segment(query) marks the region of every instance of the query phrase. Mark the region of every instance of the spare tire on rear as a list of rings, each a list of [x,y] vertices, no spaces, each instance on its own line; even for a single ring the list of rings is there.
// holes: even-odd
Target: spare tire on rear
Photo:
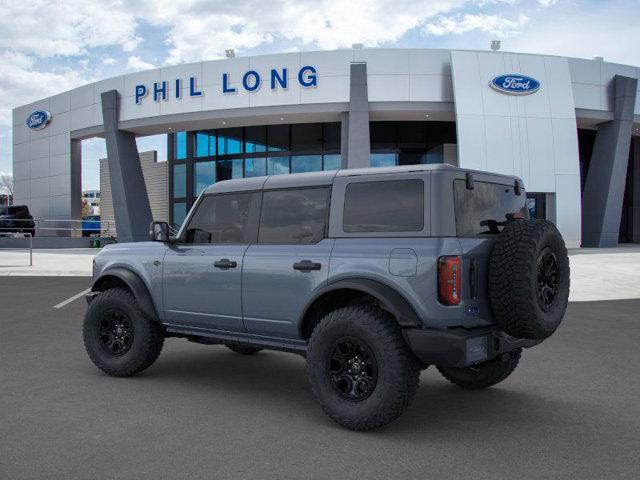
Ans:
[[[528,339],[544,339],[553,334],[562,321],[568,302],[570,280],[569,275],[569,261],[565,244],[561,235],[553,223],[546,220],[533,220],[515,219],[507,222],[498,238],[490,256],[489,267],[489,295],[494,317],[502,329],[511,336]]]

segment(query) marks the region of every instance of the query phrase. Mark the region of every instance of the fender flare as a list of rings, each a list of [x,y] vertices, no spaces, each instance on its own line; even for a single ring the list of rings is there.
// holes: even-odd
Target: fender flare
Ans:
[[[330,283],[320,290],[316,294],[305,306],[299,320],[300,325],[314,302],[323,295],[329,292],[341,289],[359,290],[374,297],[382,303],[385,309],[393,315],[401,326],[421,326],[423,325],[415,311],[408,301],[404,297],[391,287],[383,283],[374,280],[363,278],[349,278]]]
[[[101,281],[103,281],[108,277],[115,277],[124,282],[132,292],[141,311],[149,318],[155,321],[159,321],[151,295],[146,285],[139,275],[128,268],[120,267],[116,267],[102,272],[100,276],[95,280],[90,291],[95,292],[103,291],[100,287]]]

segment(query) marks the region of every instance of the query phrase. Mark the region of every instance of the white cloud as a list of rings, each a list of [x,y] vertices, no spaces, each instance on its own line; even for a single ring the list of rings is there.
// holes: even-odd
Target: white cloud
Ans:
[[[113,0],[96,1],[68,0],[61,2],[54,2],[46,0],[28,1],[18,1],[3,2],[0,11],[0,45],[9,45],[12,50],[44,57],[77,55],[87,52],[89,48],[114,45],[118,45],[127,50],[133,50],[142,40],[136,33],[137,21],[135,16],[131,14],[128,2]]]
[[[11,125],[11,109],[15,107],[71,89],[86,83],[91,80],[85,78],[78,72],[68,68],[55,72],[40,71],[34,68],[35,59],[24,54],[10,51],[0,52],[0,64],[2,68],[0,75],[0,125]]]
[[[127,69],[132,71],[136,71],[147,70],[155,68],[156,67],[152,64],[143,60],[140,56],[130,56],[127,61]]]
[[[538,3],[541,7],[546,8],[547,8],[557,3],[557,0],[538,0]]]
[[[515,34],[521,30],[523,26],[527,24],[529,20],[527,16],[523,14],[512,20],[498,15],[474,14],[467,14],[460,16],[443,16],[438,18],[436,22],[426,24],[424,27],[424,32],[431,35],[441,36],[452,34],[462,34],[477,30],[489,34],[504,37]]]
[[[362,0],[278,0],[267,2],[260,0],[252,0],[241,2],[212,1],[195,3],[182,0],[158,0],[153,2],[154,8],[144,8],[149,13],[145,20],[155,25],[167,28],[168,64],[222,57],[226,48],[234,48],[240,51],[282,39],[287,40],[299,48],[306,47],[329,49],[348,47],[353,43],[363,43],[370,46],[374,46],[396,41],[409,31],[428,19],[462,6],[465,2],[461,0],[398,0],[391,4],[387,1],[379,0],[368,1]]]
[[[116,59],[112,57],[106,57],[102,59],[102,63],[106,65],[112,65],[116,63]]]
[[[574,16],[573,11],[553,18],[548,17],[533,24],[528,25],[521,35],[516,36],[503,43],[503,50],[584,58],[592,58],[596,56],[603,56],[605,61],[636,66],[640,66],[640,52],[635,42],[624,40],[638,37],[638,22],[640,22],[640,13],[629,9],[623,22],[615,14],[608,17],[597,11],[580,17],[579,22]]]

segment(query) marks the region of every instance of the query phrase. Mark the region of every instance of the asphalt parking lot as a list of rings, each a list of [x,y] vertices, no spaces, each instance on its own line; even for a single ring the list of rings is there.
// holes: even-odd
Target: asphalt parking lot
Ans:
[[[319,409],[307,384],[303,358],[273,351],[244,357],[219,346],[204,346],[169,338],[159,359],[148,371],[134,378],[118,379],[105,376],[91,364],[82,346],[81,324],[85,306],[83,298],[56,310],[52,307],[88,287],[90,278],[0,277],[0,479],[145,478],[350,479],[457,478],[466,479],[537,478],[597,479],[638,478],[640,442],[640,300],[571,303],[562,328],[548,342],[524,353],[521,364],[512,377],[498,386],[482,392],[465,392],[445,382],[432,367],[423,373],[415,404],[398,421],[375,433],[354,433],[334,425]]]

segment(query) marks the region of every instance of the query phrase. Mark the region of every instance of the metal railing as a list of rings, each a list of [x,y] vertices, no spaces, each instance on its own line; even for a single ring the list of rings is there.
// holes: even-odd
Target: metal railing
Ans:
[[[96,220],[76,220],[54,219],[0,219],[0,233],[28,233],[34,236],[63,236],[76,237],[89,236],[115,238],[116,234],[115,227],[115,222]]]
[[[33,236],[29,233],[2,232],[0,230],[0,236],[4,236],[12,238],[24,238],[29,237],[29,266],[33,266]]]

